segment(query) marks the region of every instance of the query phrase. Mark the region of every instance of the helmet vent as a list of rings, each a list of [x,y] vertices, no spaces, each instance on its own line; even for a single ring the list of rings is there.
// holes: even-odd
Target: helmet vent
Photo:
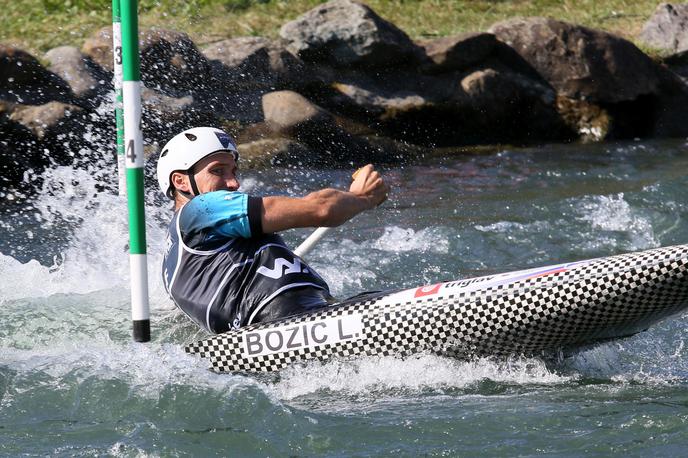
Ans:
[[[162,152],[160,155],[161,158],[166,156],[168,154],[169,150],[170,149],[167,149],[163,151]]]
[[[195,141],[197,138],[196,136],[190,133],[185,133],[186,138],[191,141]]]

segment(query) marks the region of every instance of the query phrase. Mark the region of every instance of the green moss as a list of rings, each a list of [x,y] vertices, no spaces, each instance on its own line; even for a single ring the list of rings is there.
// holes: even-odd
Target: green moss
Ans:
[[[634,40],[644,23],[656,8],[657,0],[520,0],[370,0],[365,2],[383,17],[401,28],[414,38],[445,36],[461,32],[486,30],[495,22],[518,16],[547,16],[595,28],[603,29]],[[253,35],[277,37],[281,25],[323,2],[318,0],[142,0],[138,3],[140,27],[157,27],[185,31],[199,45],[231,37]],[[111,23],[111,2],[102,0],[16,0],[3,5],[3,13],[0,17],[0,42],[19,46],[37,56],[54,47],[62,45],[82,46],[84,40],[96,30]]]

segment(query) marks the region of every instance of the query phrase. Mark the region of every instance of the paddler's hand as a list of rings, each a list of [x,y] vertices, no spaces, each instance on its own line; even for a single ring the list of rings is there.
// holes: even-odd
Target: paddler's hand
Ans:
[[[349,191],[354,194],[361,197],[365,197],[370,204],[369,208],[374,208],[387,200],[388,194],[390,189],[378,172],[374,168],[372,164],[368,164],[355,172],[353,176],[354,180],[351,185]]]

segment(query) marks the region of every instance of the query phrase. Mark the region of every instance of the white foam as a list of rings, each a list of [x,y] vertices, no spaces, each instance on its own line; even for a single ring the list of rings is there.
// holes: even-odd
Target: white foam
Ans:
[[[625,200],[623,192],[612,196],[594,196],[584,199],[578,206],[579,220],[587,222],[592,230],[591,240],[597,239],[604,236],[599,232],[621,232],[627,234],[629,242],[624,248],[635,250],[650,249],[661,245],[654,232],[651,220],[632,208],[630,204]],[[615,239],[607,237],[610,243],[614,243]]]
[[[189,385],[200,389],[209,388],[217,391],[232,390],[239,386],[264,386],[253,378],[236,375],[219,375],[208,371],[208,361],[200,358],[193,357],[185,353],[180,345],[151,343],[142,344],[130,342],[124,343],[113,342],[105,332],[89,339],[87,346],[81,341],[68,339],[56,342],[44,347],[36,347],[29,350],[10,348],[3,349],[3,366],[24,374],[43,373],[58,381],[70,376],[79,384],[90,377],[122,380],[128,384],[136,395],[155,399],[166,385],[177,384]]]
[[[129,237],[127,199],[97,189],[100,181],[93,171],[63,167],[56,167],[46,171],[42,190],[33,205],[34,216],[45,230],[70,231],[68,244],[49,267],[33,260],[22,264],[10,256],[0,255],[0,274],[4,280],[0,285],[0,300],[50,296],[56,294],[80,294],[129,285],[129,267],[128,245]],[[162,284],[159,280],[164,227],[159,222],[170,209],[148,206],[146,206],[149,279],[151,296],[160,296]]]
[[[418,231],[408,228],[403,228],[396,226],[390,227],[385,227],[385,232],[381,237],[371,243],[371,247],[383,251],[396,253],[413,251],[446,254],[449,250],[449,240],[435,228],[426,228]]]
[[[334,361],[323,364],[317,362],[289,368],[281,372],[281,380],[271,388],[279,399],[293,399],[323,390],[328,390],[343,394],[364,394],[374,391],[404,389],[415,391],[430,389],[465,388],[487,379],[498,382],[521,384],[531,383],[548,385],[568,383],[573,377],[559,375],[550,371],[541,360],[516,358],[505,360],[480,359],[473,361],[462,361],[431,355],[419,355],[403,359],[392,357],[363,357],[348,361]]]
[[[474,225],[475,229],[481,232],[486,232],[502,234],[527,233],[530,232],[540,232],[549,228],[549,223],[545,221],[537,221],[527,224],[509,221],[501,221],[487,225]]]

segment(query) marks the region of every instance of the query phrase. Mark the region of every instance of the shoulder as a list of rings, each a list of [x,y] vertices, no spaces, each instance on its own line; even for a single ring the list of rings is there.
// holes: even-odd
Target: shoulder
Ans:
[[[246,202],[248,195],[238,191],[225,191],[223,190],[206,193],[195,197],[183,207],[186,209],[191,211],[198,210],[208,210],[209,208],[218,207],[224,208],[230,205],[240,205]]]
[[[260,229],[260,225],[255,223],[256,215],[260,216],[260,210],[256,204],[260,205],[260,199],[252,198],[245,193],[234,191],[215,191],[200,195],[194,198],[179,210],[179,221],[180,229],[185,239],[195,234],[214,235],[228,237],[249,237]]]

